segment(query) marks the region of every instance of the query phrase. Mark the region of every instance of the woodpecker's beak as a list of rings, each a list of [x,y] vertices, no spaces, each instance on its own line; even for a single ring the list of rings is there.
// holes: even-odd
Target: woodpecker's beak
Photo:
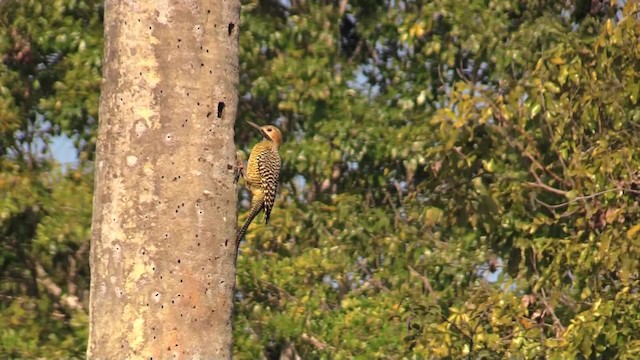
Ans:
[[[269,138],[263,129],[258,125],[250,121],[246,121],[248,124],[258,130],[263,137],[269,139]]]

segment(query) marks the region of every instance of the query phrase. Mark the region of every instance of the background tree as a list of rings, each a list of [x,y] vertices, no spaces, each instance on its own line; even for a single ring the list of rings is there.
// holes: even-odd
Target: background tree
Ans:
[[[248,233],[239,258],[234,328],[235,358],[464,358],[636,358],[640,347],[638,324],[638,166],[636,129],[638,121],[638,4],[631,1],[410,1],[354,0],[350,1],[244,1],[242,11],[239,120],[278,124],[284,131],[282,187],[269,225],[255,224]],[[83,316],[56,318],[60,300],[27,274],[34,273],[17,251],[29,252],[37,238],[44,248],[30,257],[40,260],[74,247],[51,246],[88,238],[88,213],[63,212],[91,188],[77,186],[79,182],[91,184],[89,171],[68,171],[56,177],[55,165],[33,173],[46,180],[38,193],[15,186],[25,177],[16,157],[4,157],[2,174],[9,197],[3,197],[3,268],[0,316],[16,325],[2,333],[0,349],[27,357],[50,356],[44,349],[58,349],[58,357],[82,353]],[[3,18],[3,32],[15,28],[23,38],[33,38],[28,29],[49,24],[33,14],[38,8],[51,9],[43,1],[10,2],[24,15]],[[82,96],[98,96],[96,88],[86,93],[70,91],[59,109],[39,112],[56,123],[90,103]],[[9,104],[18,101],[22,82],[2,79],[3,119],[27,119]],[[42,263],[53,282],[65,290],[68,262]],[[49,204],[51,220],[16,221],[32,204]],[[62,0],[69,10],[43,16],[47,21],[63,14],[67,25],[86,14]],[[236,142],[247,147],[257,141],[254,132],[239,121]],[[85,74],[63,84],[67,87],[82,85],[88,66],[69,65],[68,71]],[[86,289],[86,263],[78,262],[77,289]],[[13,144],[22,132],[3,127],[4,144]],[[79,121],[80,136],[96,131],[91,121]],[[69,189],[59,202],[43,202],[58,189]],[[21,74],[14,63],[3,61],[6,74]],[[87,37],[101,24],[99,19],[77,36]],[[80,169],[91,169],[90,156],[80,156]],[[15,43],[2,43],[3,55],[10,54]],[[88,41],[83,54],[101,50]],[[56,105],[35,99],[31,106]],[[31,312],[23,304],[42,304]],[[77,143],[90,150],[91,140]],[[36,293],[23,284],[35,284]]]
[[[3,1],[0,5],[0,158],[0,324],[0,358],[84,358],[86,343],[89,275],[88,261],[93,173],[92,158],[101,74],[102,48],[102,1]],[[77,164],[57,164],[51,156],[57,136],[70,137],[78,149],[79,160]]]
[[[634,358],[640,350],[637,334],[638,242],[636,127],[638,36],[637,2],[593,2],[588,14],[573,17],[574,3],[550,1],[444,1],[406,1],[292,2],[290,7],[263,1],[243,8],[242,65],[244,100],[239,114],[249,118],[264,116],[283,125],[290,140],[285,142],[282,197],[269,226],[251,229],[238,268],[241,295],[236,320],[237,351],[241,358],[298,354],[302,358],[398,357],[437,358],[491,358],[547,356],[553,358],[612,356]]]
[[[160,4],[153,1],[107,1],[105,11],[105,58],[100,110],[100,130],[97,145],[96,174],[91,255],[91,310],[88,358],[127,358],[133,356],[158,359],[167,357],[230,358],[232,298],[235,273],[236,187],[233,182],[235,159],[233,132],[237,106],[239,1],[201,1],[190,4]]]

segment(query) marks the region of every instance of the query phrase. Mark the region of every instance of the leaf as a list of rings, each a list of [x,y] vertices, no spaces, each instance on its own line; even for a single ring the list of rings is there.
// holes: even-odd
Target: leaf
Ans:
[[[570,201],[572,201],[576,199],[578,195],[576,190],[573,190],[566,192],[565,197]]]
[[[425,225],[432,226],[436,225],[436,224],[440,223],[443,217],[443,212],[441,209],[434,207],[428,207],[425,212],[424,217],[424,219]]]
[[[552,81],[548,81],[544,83],[545,90],[546,89],[555,94],[559,93],[560,92],[560,88],[553,82]]]
[[[627,232],[627,237],[633,237],[639,230],[640,232],[640,223],[639,223],[630,228]]]
[[[541,108],[541,104],[537,103],[533,103],[532,107],[531,105],[530,108],[530,118],[533,118],[540,113]]]

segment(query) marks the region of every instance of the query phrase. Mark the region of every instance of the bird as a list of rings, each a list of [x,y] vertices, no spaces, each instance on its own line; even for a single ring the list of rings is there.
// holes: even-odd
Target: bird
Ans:
[[[282,133],[278,128],[272,125],[260,126],[247,120],[248,124],[260,132],[262,140],[253,147],[250,153],[247,165],[247,172],[243,173],[242,161],[239,159],[238,169],[235,180],[237,181],[241,174],[252,196],[249,214],[243,225],[238,231],[236,241],[236,259],[238,252],[240,243],[249,226],[256,216],[263,210],[265,224],[267,224],[275,202],[281,166],[281,159],[279,153],[279,148],[282,143]]]

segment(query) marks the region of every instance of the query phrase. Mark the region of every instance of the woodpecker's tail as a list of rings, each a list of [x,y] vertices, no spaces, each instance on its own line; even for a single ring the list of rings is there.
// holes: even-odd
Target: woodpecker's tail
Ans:
[[[238,231],[236,241],[236,257],[237,259],[239,249],[239,245],[249,226],[254,219],[260,212],[263,208],[263,205],[259,206],[252,206],[252,208],[250,212],[241,229]]]

